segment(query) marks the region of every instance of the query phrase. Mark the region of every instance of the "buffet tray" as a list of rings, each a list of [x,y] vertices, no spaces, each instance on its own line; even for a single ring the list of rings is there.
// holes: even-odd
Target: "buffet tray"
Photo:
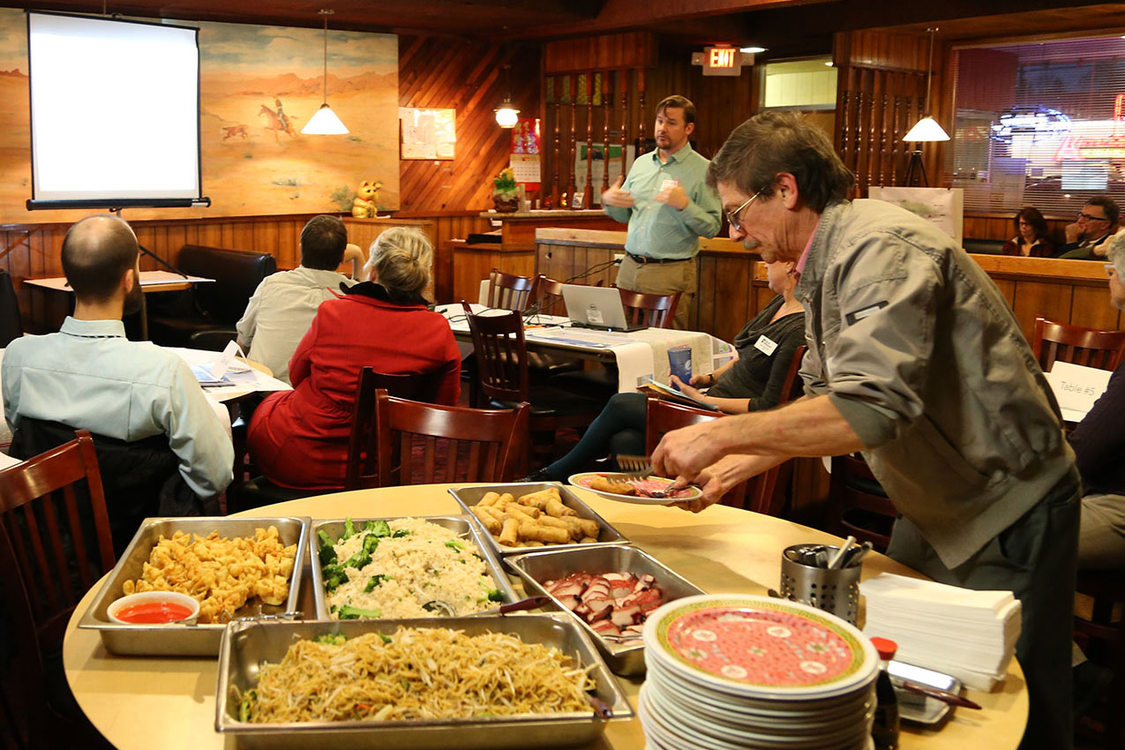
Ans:
[[[504,603],[514,602],[518,597],[503,567],[492,548],[480,537],[489,535],[466,515],[447,516],[400,516],[394,517],[351,519],[357,529],[369,521],[381,520],[390,522],[407,518],[418,518],[453,531],[461,538],[470,540],[480,551],[486,567],[504,598]],[[332,540],[338,540],[344,529],[345,519],[313,521],[309,535],[309,548],[316,614],[316,618],[322,620],[333,619],[328,610],[327,596],[324,590],[322,570],[319,560],[319,531],[323,530]],[[487,613],[477,613],[472,617]]]
[[[218,674],[215,727],[218,732],[236,734],[239,747],[281,750],[315,747],[346,747],[350,750],[405,748],[412,750],[471,750],[477,748],[521,748],[581,745],[593,742],[605,731],[608,720],[590,713],[478,717],[466,719],[436,719],[255,724],[238,721],[237,693],[256,686],[261,663],[279,663],[294,641],[333,633],[353,637],[372,632],[393,634],[399,626],[420,628],[449,627],[474,635],[490,632],[514,634],[529,643],[536,642],[556,647],[584,666],[591,666],[590,673],[596,684],[595,697],[612,710],[612,720],[630,720],[634,714],[623,692],[583,631],[567,615],[551,614],[433,619],[282,622],[231,622],[223,635]]]
[[[625,644],[613,642],[605,639],[545,589],[544,582],[564,578],[572,573],[585,572],[593,574],[612,572],[652,575],[663,594],[665,603],[684,597],[705,594],[703,590],[673,571],[639,548],[628,546],[598,546],[584,545],[580,548],[551,551],[538,551],[507,557],[506,562],[520,577],[528,594],[540,594],[548,597],[578,623],[595,643],[613,672],[625,676],[643,675],[645,671],[644,648],[641,642]]]
[[[258,528],[277,527],[282,545],[297,545],[287,601],[284,606],[265,605],[254,599],[235,613],[236,617],[269,616],[291,618],[301,616],[297,611],[301,576],[308,545],[309,519],[304,517],[269,517],[247,518],[211,517],[146,518],[78,624],[79,628],[98,630],[107,651],[119,655],[190,656],[214,656],[218,654],[225,624],[198,624],[130,625],[111,622],[106,612],[107,606],[122,595],[125,581],[139,579],[152,550],[162,535],[170,538],[177,531],[205,536],[216,530],[224,537],[252,537]]]
[[[470,514],[475,525],[480,525],[479,520],[471,512],[471,508],[479,502],[488,492],[509,493],[517,497],[551,488],[558,489],[563,504],[577,512],[578,517],[596,521],[599,527],[598,541],[594,543],[547,544],[540,547],[517,547],[500,544],[493,536],[481,527],[481,535],[493,549],[504,555],[528,552],[530,550],[585,549],[599,546],[628,544],[629,540],[582,501],[567,486],[551,482],[535,482],[469,486],[448,490],[454,499]]]

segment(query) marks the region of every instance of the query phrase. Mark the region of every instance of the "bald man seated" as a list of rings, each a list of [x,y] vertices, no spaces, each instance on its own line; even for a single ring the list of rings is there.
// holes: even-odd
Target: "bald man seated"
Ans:
[[[202,501],[218,496],[232,480],[233,449],[229,433],[183,359],[150,343],[126,340],[122,317],[140,307],[139,252],[136,237],[126,222],[109,214],[84,218],[69,229],[63,242],[61,258],[64,273],[77,298],[73,315],[66,318],[59,333],[15,339],[6,349],[2,367],[3,400],[6,418],[14,434],[13,449],[20,442],[20,424],[29,419],[57,423],[128,443],[165,436],[183,482]],[[103,483],[117,478],[106,476]]]

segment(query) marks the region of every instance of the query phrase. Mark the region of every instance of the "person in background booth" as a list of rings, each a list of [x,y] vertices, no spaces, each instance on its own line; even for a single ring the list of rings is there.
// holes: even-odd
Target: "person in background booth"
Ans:
[[[1125,361],[1119,365],[1111,376],[1106,390],[1069,436],[1083,484],[1082,512],[1078,549],[1078,569],[1125,569],[1125,418]],[[1125,311],[1125,234],[1120,233],[1113,236],[1108,244],[1108,265],[1110,302],[1116,309]]]
[[[1066,243],[1058,248],[1055,257],[1066,259],[1080,259],[1097,260],[1105,257],[1107,240],[1117,232],[1120,213],[1118,205],[1113,199],[1107,196],[1096,196],[1088,200],[1074,223],[1066,226]]]
[[[248,303],[244,314],[237,324],[238,340],[249,358],[268,367],[276,378],[290,384],[288,367],[290,359],[301,339],[307,331],[321,303],[339,296],[337,290],[342,285],[348,286],[356,282],[335,271],[343,260],[348,246],[345,225],[337,216],[322,215],[311,218],[300,234],[301,263],[296,269],[272,274],[261,282]]]
[[[709,161],[692,149],[688,139],[695,128],[696,112],[694,104],[683,96],[672,95],[657,103],[654,131],[657,150],[636,157],[627,178],[620,177],[601,197],[603,209],[613,220],[629,224],[625,245],[626,255],[619,268],[616,283],[618,287],[644,293],[667,295],[681,292],[675,315],[674,328],[687,329],[696,292],[699,237],[713,238],[722,227],[718,195],[704,182]]]
[[[708,403],[725,413],[734,414],[773,408],[787,395],[782,390],[795,350],[804,344],[804,309],[792,294],[797,281],[793,262],[766,263],[769,288],[778,295],[754,319],[747,323],[733,341],[739,357],[712,373],[693,376],[689,385],[672,376],[672,383],[689,396]],[[606,455],[638,455],[646,453],[646,421],[647,395],[635,392],[615,394],[568,454],[528,476],[527,481],[562,480],[579,471],[591,461]],[[696,388],[708,388],[705,394]]]
[[[1051,257],[1054,252],[1054,246],[1047,237],[1048,231],[1046,222],[1039,210],[1033,207],[1024,207],[1019,211],[1014,220],[1016,231],[1016,235],[1005,243],[1001,253],[1006,256],[1041,257]]]
[[[1002,294],[977,263],[936,226],[897,206],[874,200],[845,200],[854,180],[823,132],[793,113],[764,112],[735,128],[707,172],[732,220],[731,237],[768,260],[794,261],[801,275],[795,293],[805,307],[808,348],[801,371],[807,396],[777,409],[723,418],[667,433],[651,457],[657,472],[703,486],[705,497],[688,505],[694,510],[717,501],[725,490],[792,457],[841,455],[860,450],[902,517],[896,522],[886,554],[938,581],[967,588],[1011,590],[1022,603],[1022,628],[1016,651],[1028,683],[1030,712],[1021,747],[1066,750],[1071,746],[1071,633],[1080,502],[1079,479],[1052,391]]]
[[[323,302],[288,365],[294,390],[271,394],[256,408],[248,428],[247,443],[253,461],[272,483],[293,488],[341,488],[344,483],[351,419],[360,372],[367,365],[384,374],[443,373],[435,402],[456,405],[460,387],[460,354],[448,323],[442,315],[428,311],[422,293],[430,281],[433,251],[428,239],[420,230],[393,226],[382,233],[371,246],[367,267],[370,280],[353,286],[341,285],[342,297]]]

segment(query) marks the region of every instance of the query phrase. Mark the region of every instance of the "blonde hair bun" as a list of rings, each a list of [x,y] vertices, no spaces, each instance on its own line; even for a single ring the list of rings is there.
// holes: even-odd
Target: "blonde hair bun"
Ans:
[[[374,269],[380,282],[392,296],[418,295],[430,283],[433,254],[433,249],[429,240],[421,230],[408,227],[391,227],[383,232],[371,245],[368,265]]]

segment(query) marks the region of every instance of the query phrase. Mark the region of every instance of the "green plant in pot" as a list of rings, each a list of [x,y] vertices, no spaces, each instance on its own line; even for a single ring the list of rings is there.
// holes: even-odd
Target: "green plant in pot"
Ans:
[[[514,212],[518,210],[520,193],[512,168],[505,168],[494,180],[493,200],[496,211],[501,212]]]

